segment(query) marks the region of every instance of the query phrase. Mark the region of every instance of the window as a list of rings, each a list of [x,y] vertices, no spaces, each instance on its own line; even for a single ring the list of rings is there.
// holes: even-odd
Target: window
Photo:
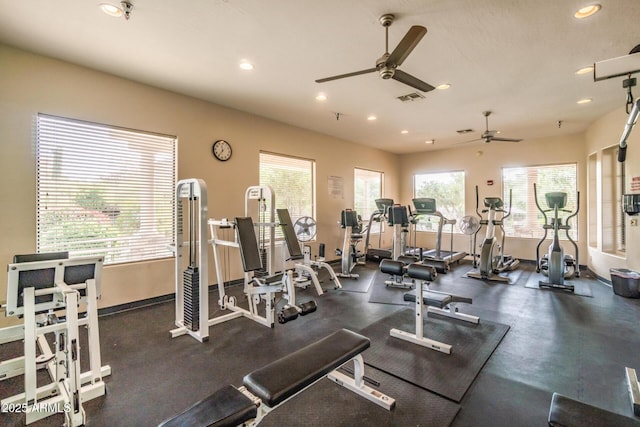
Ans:
[[[537,185],[538,202],[543,209],[548,209],[545,199],[545,193],[554,192],[567,192],[567,203],[565,208],[574,212],[576,208],[577,186],[577,169],[576,164],[563,164],[525,167],[503,168],[502,174],[503,182],[503,197],[505,208],[509,208],[509,193],[512,189],[512,197],[511,216],[504,221],[505,232],[508,236],[526,238],[541,238],[544,234],[544,218],[536,206],[534,197],[533,184]],[[577,217],[573,217],[571,223],[572,228],[570,232],[572,239],[577,240]],[[564,224],[570,213],[560,212],[559,216]],[[554,213],[550,211],[547,215],[550,223]],[[566,240],[566,235],[563,231],[559,237]],[[550,232],[546,237],[551,237]]]
[[[588,198],[587,196],[588,204],[588,236],[589,246],[596,248],[598,243],[597,230],[597,200],[598,202],[597,194],[598,172],[597,153],[594,153],[588,156]]]
[[[382,172],[373,171],[355,168],[354,171],[354,209],[364,221],[368,222],[371,216],[376,209],[375,200],[383,197],[382,196],[383,176]],[[374,222],[374,224],[370,224],[372,233],[380,233],[381,222]]]
[[[602,176],[602,251],[610,254],[621,255],[625,253],[625,215],[622,209],[622,199],[624,179],[624,163],[617,162],[618,149],[618,145],[603,149],[602,154],[601,170]]]
[[[174,239],[174,195],[176,160],[176,137],[156,134],[39,114],[37,120],[37,247],[38,253],[67,251],[73,256],[104,255],[105,264],[111,264],[154,259],[173,256],[169,248]]]
[[[287,208],[293,222],[304,216],[315,218],[315,162],[311,160],[269,153],[261,152],[259,156],[259,165],[260,185],[270,185],[275,192],[276,208]],[[283,238],[279,226],[276,230],[276,237]],[[266,209],[271,209],[268,205]]]
[[[414,198],[426,197],[436,199],[436,209],[447,219],[461,219],[465,214],[465,185],[464,187],[465,176],[464,171],[453,171],[440,173],[418,174],[414,175]],[[433,217],[422,217],[416,225],[417,231],[437,231],[438,227],[437,219]],[[460,233],[458,228],[454,227],[454,232]]]

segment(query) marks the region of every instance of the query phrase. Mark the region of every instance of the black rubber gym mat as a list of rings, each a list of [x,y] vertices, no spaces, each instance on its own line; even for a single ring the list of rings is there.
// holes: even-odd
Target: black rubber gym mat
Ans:
[[[375,276],[375,270],[373,270],[364,266],[355,266],[352,271],[353,274],[359,274],[359,278],[344,278],[338,277],[342,286],[342,291],[364,293],[368,292]],[[340,266],[335,266],[336,273],[339,274],[340,270]]]
[[[509,326],[480,319],[480,324],[473,324],[432,314],[425,320],[424,337],[452,345],[452,353],[448,354],[416,345],[390,336],[389,331],[393,328],[415,333],[414,309],[404,309],[384,318],[359,332],[371,339],[371,346],[365,354],[365,363],[378,369],[457,402],[460,401],[480,371],[509,329]]]
[[[412,385],[367,365],[364,375],[378,382],[381,386],[375,387],[370,382],[366,384],[396,399],[396,407],[389,411],[346,389],[325,378],[292,398],[266,416],[259,426],[264,426],[395,426],[426,425],[436,427],[445,427],[451,425],[460,407],[455,403]],[[362,354],[366,362],[369,349]],[[351,362],[347,365],[352,366]]]
[[[404,294],[414,288],[404,288],[388,286],[384,283],[386,280],[390,280],[391,276],[387,274],[378,271],[373,279],[369,301],[371,303],[389,304],[400,305],[405,305],[410,304],[403,299]]]

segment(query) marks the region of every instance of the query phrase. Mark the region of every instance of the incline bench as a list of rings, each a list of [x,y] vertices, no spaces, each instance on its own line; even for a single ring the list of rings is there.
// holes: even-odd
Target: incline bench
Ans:
[[[237,426],[252,420],[255,425],[267,414],[276,407],[325,376],[348,389],[389,410],[395,406],[395,400],[364,384],[364,362],[360,353],[371,345],[368,338],[346,329],[341,329],[334,333],[246,375],[243,380],[244,386],[239,388],[229,385],[219,390],[177,415],[161,423],[159,427],[196,426]],[[350,360],[354,360],[354,379],[336,370],[339,367]]]

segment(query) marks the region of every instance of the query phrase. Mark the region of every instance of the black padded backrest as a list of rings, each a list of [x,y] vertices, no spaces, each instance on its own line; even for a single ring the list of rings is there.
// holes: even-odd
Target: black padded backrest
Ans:
[[[408,226],[408,219],[407,210],[406,206],[393,206],[389,207],[388,216],[388,221],[389,225],[394,225],[398,224],[402,226]]]
[[[54,287],[55,283],[55,269],[52,268],[38,270],[22,271],[19,273],[18,286],[18,292],[16,306],[21,308],[24,304],[23,297],[24,288],[33,287],[36,289],[41,289]],[[52,252],[50,253],[24,254],[13,255],[13,263],[19,263],[68,259],[68,252]],[[53,295],[44,295],[36,296],[35,300],[36,304],[44,303],[53,301]]]
[[[341,226],[342,228],[349,227],[357,227],[358,225],[358,221],[357,212],[351,209],[346,209],[341,212]]]
[[[249,272],[262,269],[262,263],[258,247],[253,221],[251,217],[236,217],[235,220],[241,258],[244,272]]]
[[[291,259],[300,259],[304,257],[300,248],[295,231],[288,209],[277,209],[277,214],[279,223],[281,228],[283,232],[284,237]]]

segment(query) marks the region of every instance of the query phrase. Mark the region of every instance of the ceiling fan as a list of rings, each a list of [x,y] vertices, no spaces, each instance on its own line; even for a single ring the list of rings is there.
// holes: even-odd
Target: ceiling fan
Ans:
[[[363,70],[316,80],[317,84],[338,79],[365,74],[377,71],[383,79],[387,79],[391,78],[421,91],[428,92],[434,89],[434,87],[409,74],[404,72],[398,68],[406,59],[427,32],[426,28],[422,26],[412,26],[401,41],[396,47],[393,52],[389,53],[388,44],[388,29],[396,17],[392,14],[384,14],[379,19],[379,21],[385,29],[385,52],[376,62],[376,67]]]
[[[485,143],[489,143],[493,141],[512,142],[519,142],[523,139],[505,138],[495,136],[500,132],[496,130],[489,130],[488,122],[488,118],[492,112],[490,111],[485,111],[482,113],[485,117],[486,131],[478,138],[473,140],[462,142],[464,143],[468,143],[477,141],[484,140]]]

